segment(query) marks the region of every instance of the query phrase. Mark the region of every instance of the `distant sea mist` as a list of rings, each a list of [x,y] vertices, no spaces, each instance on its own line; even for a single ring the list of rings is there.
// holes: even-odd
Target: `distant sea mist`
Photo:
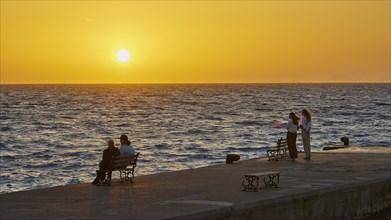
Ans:
[[[240,154],[242,160],[264,156],[267,148],[275,145],[276,140],[286,135],[286,130],[272,125],[274,121],[287,122],[289,112],[293,111],[300,115],[301,109],[306,108],[313,113],[313,127],[311,135],[312,150],[318,151],[327,146],[341,144],[340,137],[348,136],[351,144],[362,146],[391,146],[391,95],[390,84],[166,84],[120,85],[1,85],[0,146],[1,193],[5,193],[61,185],[91,182],[95,175],[95,170],[109,139],[113,139],[118,146],[120,134],[127,134],[136,150],[141,152],[136,175],[141,175],[200,167],[224,163],[226,154],[233,153]],[[298,134],[298,149],[302,150],[301,134]]]

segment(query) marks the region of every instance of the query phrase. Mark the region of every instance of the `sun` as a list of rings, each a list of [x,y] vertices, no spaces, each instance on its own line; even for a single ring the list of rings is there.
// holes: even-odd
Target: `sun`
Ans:
[[[130,54],[128,50],[124,49],[121,49],[117,51],[116,55],[117,59],[121,62],[125,62],[129,60],[130,56]]]

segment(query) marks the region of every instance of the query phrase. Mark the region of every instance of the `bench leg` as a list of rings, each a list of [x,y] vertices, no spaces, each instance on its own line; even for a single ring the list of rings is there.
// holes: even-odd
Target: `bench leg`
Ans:
[[[268,161],[273,160],[278,161],[278,155],[279,155],[277,150],[268,150],[267,153]]]
[[[246,176],[244,181],[242,181],[242,185],[244,189],[242,190],[245,191],[249,190],[252,191],[258,191],[257,189],[259,185],[259,178],[254,176]]]
[[[273,175],[268,175],[263,178],[264,183],[266,187],[273,187],[278,188],[279,178],[280,175],[278,174],[271,174]]]
[[[120,171],[120,175],[121,183],[126,182],[134,183],[133,182],[134,174],[134,170],[120,170],[119,173]]]
[[[278,153],[278,155],[281,159],[284,158],[289,158],[288,151],[287,149],[283,149],[279,151],[281,152]]]

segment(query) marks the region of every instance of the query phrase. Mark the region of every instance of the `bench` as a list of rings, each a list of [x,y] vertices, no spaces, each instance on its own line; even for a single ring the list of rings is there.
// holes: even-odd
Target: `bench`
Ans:
[[[267,156],[269,161],[272,160],[278,161],[279,158],[289,158],[288,152],[288,147],[286,138],[281,138],[277,141],[277,145],[267,150]]]
[[[248,190],[253,191],[257,191],[259,185],[259,181],[263,176],[263,181],[265,185],[265,187],[273,187],[278,188],[279,178],[279,172],[271,171],[267,171],[263,172],[246,174],[245,176],[245,180],[242,181],[243,191],[247,191]]]
[[[133,155],[115,156],[113,156],[111,161],[110,162],[108,166],[112,168],[108,170],[98,170],[95,172],[104,172],[106,173],[110,171],[119,171],[120,175],[120,183],[127,182],[133,183],[134,173],[135,169],[137,165],[137,160],[140,153],[137,153]],[[111,185],[111,179],[106,178],[106,180],[100,181],[99,181],[98,185]]]

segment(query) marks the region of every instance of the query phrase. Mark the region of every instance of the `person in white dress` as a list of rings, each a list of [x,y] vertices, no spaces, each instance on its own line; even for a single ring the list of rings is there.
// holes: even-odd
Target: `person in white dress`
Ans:
[[[312,114],[307,109],[303,109],[302,112],[302,116],[301,123],[300,127],[302,132],[302,136],[303,146],[305,154],[306,155],[304,159],[306,160],[310,160],[311,154],[310,135],[311,128],[312,126],[311,122],[312,120]]]

